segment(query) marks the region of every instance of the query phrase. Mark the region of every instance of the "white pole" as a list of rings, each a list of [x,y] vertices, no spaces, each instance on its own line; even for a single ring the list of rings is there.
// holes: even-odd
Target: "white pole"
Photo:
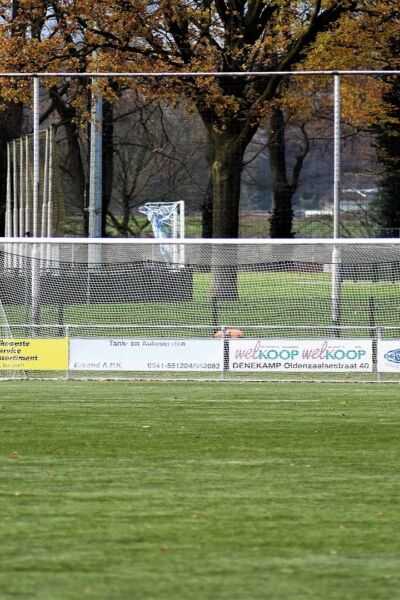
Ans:
[[[51,237],[53,233],[53,169],[53,163],[54,141],[54,127],[50,127],[49,140],[48,165],[48,204],[47,227],[47,237]]]
[[[12,219],[12,207],[11,180],[11,145],[10,141],[7,145],[7,172],[6,195],[6,225],[5,236],[10,238],[13,234]]]
[[[334,171],[333,194],[333,238],[335,242],[340,236],[340,185],[341,181],[340,148],[340,121],[341,117],[340,110],[340,76],[336,74],[334,76]],[[332,255],[332,286],[331,290],[332,310],[332,325],[340,325],[340,295],[341,291],[340,266],[341,259],[340,252],[340,248],[334,243]]]
[[[33,90],[34,94],[33,101],[33,229],[32,233],[34,238],[38,236],[38,214],[39,198],[40,176],[40,151],[39,128],[39,101],[40,79],[37,75],[33,80]]]
[[[25,233],[25,175],[24,149],[24,139],[20,137],[19,142],[19,153],[20,157],[19,180],[19,227],[20,237],[23,237]]]
[[[89,193],[89,238],[100,238],[102,230],[102,162],[103,158],[102,153],[102,128],[103,106],[102,98],[96,89],[92,92],[91,115],[90,140],[90,162]],[[88,250],[88,259],[89,265],[95,265],[101,263],[101,246],[91,245]]]
[[[25,160],[26,158],[25,165],[25,233],[30,234],[31,221],[30,210],[30,192],[29,169],[29,160],[30,156],[29,147],[29,137],[27,134],[25,137]]]
[[[91,123],[90,150],[90,173],[89,196],[89,237],[101,237],[102,209],[102,127],[103,107],[102,98],[95,89],[92,94]]]
[[[185,224],[184,205],[184,201],[180,201],[178,202],[179,208],[179,214],[180,218],[179,227],[180,227],[179,234],[180,239],[184,239],[185,237]]]
[[[171,227],[172,229],[172,238],[176,239],[178,238],[179,212],[180,207],[178,202],[173,204],[172,221]],[[178,245],[174,244],[172,248],[172,260],[174,268],[176,268],[178,263],[178,253],[179,249]]]
[[[17,159],[16,142],[15,138],[12,142],[12,158],[13,166],[12,164],[13,176],[13,237],[20,237],[19,226],[19,220],[18,197],[18,187],[17,164]],[[17,244],[14,248],[12,259],[12,264],[14,268],[19,268],[19,259],[18,255],[19,247]]]
[[[19,237],[19,224],[18,201],[18,186],[17,169],[16,146],[16,140],[12,140],[12,168],[13,190],[13,237]]]
[[[40,113],[39,102],[40,78],[36,75],[33,79],[33,194],[32,219],[33,223],[32,234],[34,238],[38,237],[38,213],[39,199],[40,177],[40,157],[39,120]],[[32,264],[31,269],[31,298],[32,320],[32,325],[39,325],[40,318],[39,295],[40,284],[39,277],[39,271],[37,262],[38,252],[38,248],[37,244],[32,244],[31,260]],[[37,328],[33,326],[32,335],[36,337],[39,333]]]
[[[24,141],[22,137],[18,139],[19,153],[19,207],[18,211],[19,229],[19,236],[20,238],[24,237],[25,229],[25,196],[24,185],[25,181],[24,172]],[[18,259],[18,263],[19,269],[23,269],[24,246],[19,244],[17,246],[19,255]]]
[[[54,128],[52,125],[49,132],[49,140],[48,163],[48,182],[47,225],[47,237],[52,237],[53,233],[53,164],[54,142]],[[47,257],[48,265],[50,265],[50,262],[55,261],[55,257],[56,247],[51,244],[47,244]]]
[[[5,232],[5,237],[12,237],[13,233],[12,214],[12,203],[11,182],[12,184],[11,175],[11,144],[9,141],[7,144],[7,169],[6,192],[6,209]],[[5,265],[5,270],[8,271],[12,267],[11,256],[8,250],[11,249],[7,244],[6,250]]]
[[[184,201],[179,201],[179,236],[181,240],[185,238],[185,205]],[[185,249],[184,245],[180,245],[179,258],[180,266],[184,266],[185,260]]]
[[[341,100],[340,95],[340,76],[335,74],[334,79],[334,176],[333,199],[333,235],[334,239],[340,237],[340,197],[341,175],[341,171],[340,132],[340,121],[341,117],[340,112],[340,104]]]
[[[49,150],[49,132],[46,128],[45,135],[45,147],[44,156],[43,179],[43,186],[41,212],[41,229],[40,236],[44,239],[47,235],[48,204],[48,172]],[[41,268],[46,266],[44,261],[47,257],[47,245],[42,244],[40,248]]]
[[[41,218],[41,237],[46,237],[47,233],[47,222],[48,200],[48,172],[49,150],[49,133],[48,128],[45,132],[45,152],[44,161],[43,184],[43,190]]]

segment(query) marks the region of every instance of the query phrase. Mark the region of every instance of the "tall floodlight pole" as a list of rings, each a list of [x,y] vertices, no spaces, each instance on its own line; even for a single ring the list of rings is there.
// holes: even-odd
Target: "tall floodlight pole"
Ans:
[[[92,95],[91,111],[90,144],[90,166],[89,189],[89,237],[101,237],[102,229],[102,128],[103,106],[102,98],[97,90],[93,90]]]
[[[336,74],[334,77],[334,178],[333,201],[333,236],[336,240],[340,235],[340,198],[341,176],[341,163],[340,140],[341,131],[340,128],[341,110],[340,106],[341,102],[340,93],[340,76]]]
[[[33,79],[33,91],[34,95],[33,102],[33,192],[32,197],[33,203],[32,210],[33,208],[32,223],[32,233],[33,237],[38,237],[38,215],[39,199],[40,177],[40,159],[39,136],[39,120],[40,116],[39,107],[39,100],[40,78],[36,75]]]
[[[341,285],[340,264],[341,260],[340,253],[340,247],[334,243],[340,236],[340,189],[341,185],[340,144],[340,121],[341,117],[340,112],[340,76],[336,73],[334,76],[334,170],[333,193],[333,238],[334,242],[332,256],[332,284],[331,289],[332,311],[332,324],[336,326],[340,325],[340,289]]]
[[[103,158],[102,145],[102,129],[103,107],[102,98],[95,86],[95,80],[91,79],[93,88],[91,102],[90,146],[89,181],[89,238],[100,238],[102,234],[102,162]],[[101,246],[97,244],[89,244],[88,251],[88,259],[89,267],[88,276],[87,297],[89,302],[90,296],[90,271],[95,270],[101,262]]]

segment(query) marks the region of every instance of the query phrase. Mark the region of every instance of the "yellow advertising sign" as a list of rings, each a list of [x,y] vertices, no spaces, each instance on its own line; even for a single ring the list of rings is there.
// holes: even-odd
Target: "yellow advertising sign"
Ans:
[[[28,338],[26,339],[0,338],[0,371],[5,370],[45,370],[68,370],[68,338],[50,339]]]

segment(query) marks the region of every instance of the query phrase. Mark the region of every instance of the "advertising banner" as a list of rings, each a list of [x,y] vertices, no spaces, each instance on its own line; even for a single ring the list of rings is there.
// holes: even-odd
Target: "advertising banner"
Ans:
[[[22,370],[26,371],[35,370],[67,370],[68,366],[68,342],[67,338],[53,339],[42,339],[36,338],[18,339],[14,338],[6,339],[2,338],[0,341],[0,370],[8,370],[15,371]]]
[[[377,368],[378,372],[385,372],[400,373],[400,340],[378,340],[377,347]]]
[[[70,351],[69,370],[84,370],[141,371],[223,371],[223,340],[187,339],[117,339],[113,338],[105,339],[78,339],[70,338]]]
[[[229,369],[233,371],[240,371],[315,372],[319,371],[340,372],[372,372],[372,341],[367,339],[272,339],[268,340],[252,339],[230,339],[229,344]]]

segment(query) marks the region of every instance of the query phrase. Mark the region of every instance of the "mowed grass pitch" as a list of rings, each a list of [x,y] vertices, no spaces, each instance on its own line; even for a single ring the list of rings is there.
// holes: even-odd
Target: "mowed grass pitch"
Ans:
[[[0,599],[58,600],[73,599],[179,599],[372,600],[399,598],[400,548],[399,387],[395,385],[200,383],[99,382],[15,382],[0,382],[0,507]]]

